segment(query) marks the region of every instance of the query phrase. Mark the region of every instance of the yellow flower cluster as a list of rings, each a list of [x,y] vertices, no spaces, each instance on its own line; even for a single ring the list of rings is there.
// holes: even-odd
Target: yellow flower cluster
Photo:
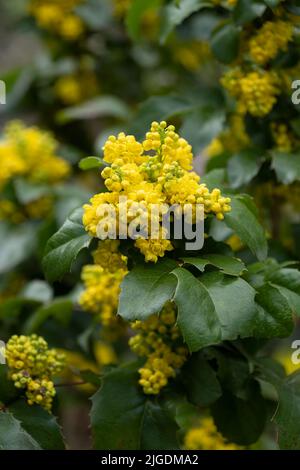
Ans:
[[[99,88],[95,74],[91,71],[89,72],[81,72],[77,74],[71,74],[60,77],[56,82],[54,86],[55,94],[64,104],[69,105],[73,105],[77,104],[94,96],[99,92]]]
[[[0,188],[4,186],[8,181],[17,176],[24,176],[29,182],[36,183],[47,183],[51,184],[56,183],[66,178],[70,172],[70,166],[66,161],[56,155],[57,143],[50,133],[41,130],[36,127],[26,127],[20,122],[14,121],[7,126],[4,132],[4,137],[0,144],[1,171],[0,178]]]
[[[294,147],[299,145],[299,141],[296,138],[288,128],[288,126],[284,123],[280,123],[272,122],[271,125],[271,130],[273,139],[275,144],[275,148],[283,152],[291,152]]]
[[[0,144],[0,157],[1,161],[0,184],[0,190],[16,177],[22,177],[32,184],[55,184],[67,178],[70,172],[70,165],[64,160],[56,155],[57,143],[50,133],[42,131],[35,127],[25,127],[22,123],[18,122],[12,122],[5,128],[3,138]],[[32,201],[24,206],[20,206],[14,201],[4,198],[0,199],[0,220],[8,220],[14,223],[20,223],[27,218],[39,219],[45,216],[51,211],[53,204],[53,200],[51,196],[45,196]]]
[[[176,311],[173,303],[167,302],[159,316],[155,314],[150,316],[146,321],[137,321],[132,324],[132,329],[138,333],[129,340],[130,347],[137,355],[147,358],[143,367],[139,369],[140,378],[139,383],[143,388],[144,394],[159,394],[162,388],[166,386],[170,377],[175,377],[177,369],[181,368],[187,358],[188,352],[187,348],[183,345],[179,330],[175,325],[176,319]]]
[[[277,74],[273,71],[253,71],[248,73],[244,73],[239,69],[233,69],[226,73],[221,80],[222,85],[228,90],[230,94],[238,99],[238,108],[240,112],[247,112],[256,117],[262,117],[268,114],[272,109],[277,100],[277,96],[280,92],[280,82]]]
[[[137,142],[134,136],[127,136],[121,132],[118,137],[110,136],[104,146],[104,161],[111,164],[102,171],[105,184],[109,192],[97,194],[84,207],[83,223],[90,235],[96,238],[99,225],[108,232],[112,227],[116,229],[117,236],[125,231],[125,236],[130,235],[130,223],[133,221],[148,232],[149,238],[140,236],[135,242],[135,246],[144,254],[146,260],[155,262],[168,251],[173,249],[172,243],[167,238],[161,226],[162,215],[153,215],[153,205],[163,204],[166,209],[174,203],[182,207],[186,204],[191,204],[194,211],[197,204],[203,204],[205,217],[209,214],[216,216],[219,220],[223,220],[224,214],[230,210],[230,199],[222,196],[219,189],[214,189],[210,192],[205,184],[200,184],[200,177],[192,170],[192,150],[187,141],[179,136],[172,125],[167,126],[166,122],[153,122],[150,129],[143,143]],[[100,210],[103,204],[110,204],[114,211],[113,215],[105,214]],[[151,232],[151,223],[155,221],[156,216],[159,227],[155,233]]]
[[[49,349],[47,343],[43,338],[34,334],[30,336],[12,336],[7,344],[6,351],[6,358],[11,378],[17,388],[26,390],[26,395],[29,405],[38,404],[42,406],[49,411],[51,410],[53,398],[56,394],[52,378],[61,372],[64,366],[64,356],[60,354],[54,349]]]
[[[217,430],[212,418],[207,417],[202,419],[200,425],[197,427],[190,429],[185,436],[184,443],[184,448],[187,450],[241,450],[241,447],[233,443],[228,443],[225,439]]]
[[[121,319],[117,316],[118,300],[120,292],[120,285],[124,277],[127,273],[127,258],[119,253],[118,249],[119,245],[119,241],[115,240],[105,240],[100,242],[98,248],[93,252],[94,264],[84,266],[82,273],[82,278],[85,288],[79,299],[79,303],[83,309],[96,315],[105,329],[109,329],[111,333],[118,333],[122,324]]]
[[[41,28],[56,34],[69,41],[74,41],[81,37],[84,31],[84,24],[80,17],[75,13],[75,8],[86,0],[31,0],[29,11],[31,15],[35,18],[37,23]]]
[[[249,41],[249,49],[250,55],[253,61],[260,65],[264,65],[276,57],[279,51],[286,51],[288,44],[292,39],[293,31],[293,26],[290,22],[279,20],[274,21],[267,21]]]

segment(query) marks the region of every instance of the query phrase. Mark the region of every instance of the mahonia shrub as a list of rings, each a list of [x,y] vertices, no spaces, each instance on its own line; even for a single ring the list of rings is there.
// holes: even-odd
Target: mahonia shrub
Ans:
[[[155,121],[141,144],[131,135],[120,134],[116,137],[109,137],[103,148],[103,159],[91,156],[81,161],[80,167],[91,170],[102,167],[101,174],[107,190],[94,195],[88,204],[72,213],[63,226],[48,242],[43,263],[48,280],[55,281],[71,269],[76,258],[88,250],[94,263],[83,263],[82,273],[83,289],[77,298],[79,307],[92,314],[92,327],[101,340],[111,344],[118,357],[118,364],[100,372],[102,379],[100,387],[92,398],[91,423],[95,449],[179,448],[196,449],[238,449],[263,447],[265,433],[279,431],[279,445],[283,448],[294,447],[288,437],[288,409],[291,397],[284,392],[299,375],[288,375],[277,360],[269,357],[264,347],[268,340],[289,336],[294,329],[295,314],[299,312],[299,293],[295,284],[287,284],[287,279],[300,279],[296,264],[287,265],[267,258],[267,242],[252,199],[226,189],[221,190],[208,178],[202,177],[202,182],[192,168],[192,150],[188,142],[177,134],[173,125]],[[163,238],[160,232],[155,240],[143,238],[132,240],[119,237],[118,226],[115,239],[99,239],[97,227],[103,223],[112,226],[113,220],[103,216],[101,204],[110,203],[120,212],[120,195],[127,195],[125,207],[129,220],[134,210],[162,200],[166,205],[202,202],[204,209],[205,240],[202,248],[189,251],[181,241]],[[258,260],[249,263],[236,257],[233,250],[240,244],[248,248]],[[228,243],[219,242],[214,223],[221,224],[232,234]],[[124,436],[123,413],[131,433]],[[96,382],[95,376],[82,373],[87,381]],[[236,422],[246,422],[243,432],[236,426]],[[144,420],[141,427],[136,420],[136,412]],[[120,344],[127,344],[126,353],[120,353]],[[147,225],[150,221],[141,217],[138,221]],[[248,427],[249,415],[254,422]],[[64,262],[57,263],[61,255]],[[292,399],[298,400],[296,391]],[[115,394],[122,398],[116,402]]]

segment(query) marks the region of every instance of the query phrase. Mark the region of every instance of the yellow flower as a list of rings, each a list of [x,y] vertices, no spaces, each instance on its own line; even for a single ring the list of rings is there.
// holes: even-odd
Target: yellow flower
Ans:
[[[39,404],[49,411],[51,410],[55,389],[52,380],[53,376],[58,375],[62,370],[64,366],[65,357],[54,349],[48,349],[48,344],[43,338],[34,334],[30,336],[12,336],[8,342],[5,353],[10,376],[16,387],[25,390],[28,404]]]
[[[119,242],[115,240],[107,240],[100,242],[97,249],[93,254],[95,265],[85,265],[82,271],[82,279],[85,288],[79,299],[80,306],[86,311],[95,314],[104,328],[114,332],[117,337],[122,331],[123,324],[121,319],[117,316],[118,302],[121,282],[127,273],[127,258],[118,252]]]
[[[36,19],[38,26],[55,34],[59,34],[67,40],[73,41],[78,39],[84,31],[84,25],[80,17],[76,15],[75,10],[76,7],[86,0],[31,0],[29,7],[29,13]]]
[[[297,141],[289,130],[286,124],[282,123],[277,123],[273,122],[272,124],[271,122],[271,130],[272,134],[275,144],[275,149],[276,147],[279,151],[286,152],[291,152]]]
[[[99,92],[99,87],[97,82],[97,78],[93,72],[94,71],[79,71],[79,72],[63,76],[59,78],[56,82],[54,86],[54,90],[56,95],[64,104],[69,105],[73,105],[77,104],[94,96]]]
[[[184,441],[184,448],[187,450],[241,450],[242,448],[237,445],[232,443],[228,443],[224,437],[218,432],[216,427],[211,417],[207,417],[201,419],[200,425],[196,427],[189,430],[185,436]]]
[[[288,22],[280,20],[274,21],[267,21],[249,41],[249,45],[250,55],[253,60],[260,65],[264,65],[272,59],[276,57],[279,51],[286,51],[288,44],[292,39],[293,31],[293,25]]]
[[[188,353],[187,349],[183,344],[178,328],[175,326],[176,320],[176,311],[173,303],[167,302],[159,316],[155,314],[150,316],[147,320],[134,322],[131,326],[136,333],[129,341],[130,348],[139,356],[146,357],[146,361],[142,368],[139,369],[140,378],[139,383],[143,388],[144,394],[158,394],[162,388],[166,386],[170,378],[176,376],[176,370],[181,368],[186,360]]]
[[[257,117],[262,117],[268,114],[272,109],[277,100],[277,96],[280,92],[279,85],[279,79],[276,73],[272,71],[255,71],[244,74],[238,69],[233,71],[230,71],[224,75],[221,81],[222,85],[228,90],[231,95],[237,98],[239,107],[244,110]]]
[[[142,229],[149,233],[149,237],[142,236],[136,237],[135,246],[145,255],[145,260],[155,262],[168,251],[173,249],[172,241],[167,240],[161,224],[163,213],[167,212],[169,207],[176,203],[182,207],[186,204],[191,204],[193,212],[193,222],[195,218],[197,204],[202,204],[204,208],[204,216],[211,214],[222,220],[226,212],[230,211],[230,199],[222,196],[220,191],[216,187],[213,191],[209,191],[205,184],[200,184],[200,177],[195,173],[191,171],[193,158],[191,146],[175,132],[175,127],[164,122],[153,122],[142,144],[136,141],[135,136],[127,136],[123,133],[109,137],[103,148],[104,154],[104,160],[111,165],[105,168],[101,174],[109,192],[97,194],[84,207],[83,223],[90,235],[96,238],[99,227],[106,232],[112,231],[117,238],[120,234],[130,235],[131,225],[133,221]],[[155,215],[152,210],[153,205],[160,205],[161,213]],[[111,210],[103,214],[104,204],[109,205]],[[154,234],[152,222],[156,222],[158,227]]]

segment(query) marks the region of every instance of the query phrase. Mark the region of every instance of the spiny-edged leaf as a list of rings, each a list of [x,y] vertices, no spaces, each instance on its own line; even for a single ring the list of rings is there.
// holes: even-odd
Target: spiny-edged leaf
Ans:
[[[38,331],[39,329],[48,318],[51,317],[55,318],[60,324],[67,325],[70,320],[73,308],[73,303],[71,300],[58,297],[52,302],[37,309],[28,320],[25,326],[25,330],[26,334],[31,334]]]
[[[244,149],[230,158],[227,165],[228,178],[232,188],[238,188],[250,182],[257,174],[261,165],[261,161],[258,160],[258,155],[256,150],[252,149]]]
[[[222,394],[221,388],[215,372],[208,362],[201,353],[194,353],[189,359],[182,370],[182,378],[186,389],[186,393],[189,401],[194,404],[201,407],[207,407],[217,400]]]
[[[279,437],[279,445],[282,450],[298,450],[300,447],[300,373],[297,372],[287,377],[283,384],[278,389],[279,399],[279,403],[276,415],[275,416],[275,421],[278,425]]]
[[[174,419],[170,416],[168,412],[160,406],[148,400],[145,404],[142,433],[141,438],[141,449],[150,450],[176,450],[179,446],[176,434],[179,428]]]
[[[225,63],[229,63],[233,61],[236,57],[238,53],[239,47],[239,30],[234,24],[230,23],[225,23],[215,31],[211,39],[211,46],[215,56],[221,61]]]
[[[41,280],[34,280],[30,282],[21,290],[20,297],[27,299],[34,300],[38,302],[47,302],[51,300],[53,296],[53,290],[51,286],[46,282]]]
[[[260,388],[257,382],[253,380],[249,382],[245,391],[246,395],[244,399],[238,397],[234,395],[229,391],[225,390],[222,396],[211,408],[213,417],[217,428],[228,441],[236,443],[240,445],[249,445],[257,441],[264,430],[267,417],[267,404],[261,394]]]
[[[9,406],[9,410],[15,418],[19,420],[23,429],[31,435],[43,450],[63,450],[65,447],[59,426],[55,417],[46,411],[41,407],[36,405],[34,406],[30,406],[23,400],[18,400]]]
[[[221,328],[222,340],[233,340],[239,337],[251,337],[254,328],[257,312],[257,307],[254,300],[256,292],[247,282],[240,278],[235,278],[229,277],[217,272],[201,275],[201,282],[208,291],[218,317]]]
[[[7,412],[0,412],[0,450],[41,450],[41,448],[35,439],[28,434],[21,426],[20,421],[15,418],[11,413]]]
[[[282,268],[272,273],[268,277],[269,281],[274,285],[278,287],[280,291],[287,299],[291,307],[297,315],[300,315],[300,271],[296,269],[288,268]]]
[[[217,254],[213,254],[211,255],[204,255],[204,258],[198,258],[194,257],[188,258],[183,258],[183,260],[186,264],[190,264],[196,267],[200,272],[204,272],[207,265],[211,265],[216,267],[220,269],[224,274],[235,276],[240,276],[246,268],[243,262],[239,259],[223,255]]]
[[[168,274],[176,267],[176,262],[167,258],[163,259],[154,265],[150,263],[143,265],[138,265],[133,268],[125,278],[122,283],[119,304],[118,314],[127,320],[133,320],[137,319],[144,320],[154,313],[159,313],[164,305],[172,296],[176,286],[176,279]]]
[[[257,0],[238,0],[237,4],[234,10],[234,18],[237,24],[242,25],[253,20],[255,18],[260,16],[265,12],[266,6],[261,1]]]
[[[274,285],[267,283],[258,289],[258,293],[256,296],[256,302],[258,306],[258,313],[254,333],[256,337],[268,338],[277,337],[283,337],[288,336],[292,333],[294,325],[292,311],[285,296],[281,294],[280,289]]]
[[[159,6],[162,0],[133,0],[128,10],[126,18],[126,22],[127,30],[130,36],[134,40],[138,40],[140,35],[142,24],[143,16],[149,9],[153,9]]]
[[[57,116],[57,121],[60,123],[66,123],[74,120],[83,119],[83,120],[109,116],[110,117],[114,117],[120,119],[127,119],[130,114],[130,111],[126,104],[118,98],[114,96],[106,95],[107,96],[102,95],[94,98],[79,105],[72,107],[67,108],[59,112]]]
[[[80,160],[79,164],[79,168],[83,170],[88,170],[93,169],[100,168],[106,165],[106,163],[99,157],[94,156],[90,156]]]
[[[290,184],[296,181],[300,181],[300,153],[289,153],[285,152],[273,151],[272,154],[272,167],[275,171],[279,181],[285,184]]]
[[[33,225],[29,223],[26,223],[16,227],[12,227],[3,223],[2,222],[0,229],[0,241],[1,245],[0,256],[0,274],[3,274],[11,270],[31,256],[36,245],[36,240],[35,231]]]
[[[65,273],[71,270],[73,262],[81,251],[89,246],[92,240],[92,239],[85,231],[82,221],[83,210],[80,208],[73,211],[59,231],[53,235],[47,243],[45,255],[43,261],[43,266],[47,279],[51,282],[62,278]]]
[[[163,18],[160,36],[162,44],[167,38],[174,28],[180,24],[189,16],[193,13],[207,6],[211,6],[210,1],[198,0],[174,0],[164,8],[163,13]]]
[[[184,339],[191,351],[196,351],[204,347],[221,341],[222,336],[219,322],[213,302],[206,287],[186,269],[178,268],[172,272],[178,281],[174,297],[174,300],[178,308],[178,312],[177,323],[180,329]]]
[[[259,260],[263,260],[266,258],[268,249],[266,240],[264,230],[258,220],[256,215],[253,211],[249,199],[245,196],[233,196],[231,202],[231,211],[225,215],[225,222],[227,226],[231,228],[250,249]]]
[[[136,365],[131,366],[124,366],[111,371],[103,377],[101,387],[92,398],[91,423],[95,450],[111,449],[116,450],[161,449],[172,449],[179,448],[176,439],[177,424],[158,405],[148,402],[147,398],[138,384],[138,376]]]

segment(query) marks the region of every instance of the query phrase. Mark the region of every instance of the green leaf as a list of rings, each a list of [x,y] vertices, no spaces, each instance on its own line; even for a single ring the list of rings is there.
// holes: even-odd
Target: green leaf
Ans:
[[[267,283],[259,289],[256,297],[256,301],[259,307],[257,322],[255,329],[255,336],[265,338],[280,337],[284,337],[288,336],[292,333],[294,326],[292,311],[285,296],[283,296],[277,287]]]
[[[209,1],[197,0],[174,0],[165,7],[162,14],[163,16],[161,31],[160,36],[161,43],[164,43],[169,35],[175,27],[182,23],[183,21],[193,13],[205,7],[210,7],[211,5]]]
[[[45,254],[43,261],[43,266],[46,277],[50,283],[51,282],[61,279],[66,272],[71,271],[72,265],[79,253],[90,245],[92,239],[85,231],[82,221],[83,210],[79,208],[72,213],[58,232],[51,237],[47,244]]]
[[[213,302],[205,286],[187,270],[182,268],[177,268],[172,272],[176,277],[178,282],[174,297],[174,300],[178,308],[177,324],[180,329],[184,339],[191,351],[196,351],[204,347],[221,341],[221,330],[219,322]]]
[[[213,254],[209,255],[204,255],[204,258],[200,258],[192,257],[190,258],[186,257],[182,259],[186,264],[190,264],[196,267],[200,272],[204,272],[207,265],[211,265],[216,267],[220,269],[224,274],[235,276],[240,276],[246,268],[244,264],[240,259],[218,254]]]
[[[258,158],[257,151],[252,149],[245,149],[236,154],[230,158],[227,164],[227,168],[229,181],[232,188],[238,188],[250,182],[257,174],[261,165],[261,160],[260,162]]]
[[[0,412],[0,450],[41,450],[40,446],[21,426],[21,424],[11,413],[7,412]]]
[[[97,169],[102,167],[106,165],[106,163],[99,157],[94,156],[90,156],[80,160],[79,164],[79,168],[85,171],[86,170]]]
[[[0,228],[0,241],[1,245],[0,256],[0,274],[10,271],[31,256],[34,250],[36,243],[36,238],[33,225],[29,223],[26,223],[16,227],[11,227],[3,223]]]
[[[239,337],[249,337],[252,335],[257,314],[257,307],[254,300],[256,292],[247,282],[240,278],[235,278],[229,277],[217,272],[204,274],[200,279],[203,285],[207,290],[213,303],[219,322],[221,329],[222,340],[233,340]]]
[[[290,184],[296,181],[300,181],[300,153],[288,153],[276,151],[272,151],[272,167],[276,173],[277,177],[279,181],[285,184]]]
[[[282,268],[270,274],[267,278],[273,285],[277,287],[280,291],[287,299],[291,308],[292,308],[297,315],[300,315],[300,274],[299,270],[295,269],[287,268]]]
[[[175,449],[179,447],[176,438],[177,425],[159,405],[149,402],[138,384],[138,374],[135,367],[124,366],[111,371],[103,377],[101,387],[92,398],[91,423],[95,450],[102,450],[108,449],[115,450],[163,449]]]
[[[41,407],[36,405],[34,406],[29,406],[24,400],[19,400],[10,405],[9,409],[13,416],[20,422],[22,427],[40,446],[43,450],[63,450],[65,447],[59,426],[55,417],[46,411]]]
[[[279,437],[279,445],[282,450],[298,450],[300,447],[300,373],[298,372],[287,377],[282,386],[278,388],[279,398],[279,403],[276,415],[275,416],[275,421],[278,425]]]
[[[201,407],[205,407],[209,406],[222,396],[221,388],[215,372],[212,368],[209,363],[200,353],[197,353],[192,355],[182,370],[182,378],[185,386],[188,399],[193,404]]]
[[[260,224],[251,206],[251,199],[245,196],[233,196],[231,203],[232,210],[225,215],[225,222],[227,226],[231,228],[250,249],[259,260],[264,260],[267,255],[268,248],[264,230]]]
[[[48,318],[51,317],[55,318],[60,324],[67,326],[70,320],[73,308],[73,303],[71,300],[56,298],[54,301],[47,305],[41,307],[32,314],[27,321],[25,326],[25,330],[26,334],[31,334],[38,331],[41,326],[45,323]]]
[[[120,119],[127,119],[130,115],[130,111],[126,104],[118,98],[114,96],[102,96],[96,97],[79,105],[72,107],[67,108],[61,111],[57,115],[57,121],[64,124],[74,120],[78,120],[93,119],[107,116]]]
[[[135,266],[127,275],[122,282],[118,313],[120,316],[129,321],[138,319],[143,320],[147,319],[151,314],[160,312],[164,305],[173,295],[176,285],[175,279],[168,274],[176,267],[176,262],[167,258],[163,259],[154,265],[150,263]]]
[[[127,31],[128,31],[130,37],[135,41],[139,40],[141,31],[143,15],[150,9],[157,8],[160,4],[162,0],[133,0],[127,13],[126,20]]]
[[[0,364],[0,402],[1,402],[5,404],[9,403],[10,401],[16,399],[18,396],[20,392],[14,385],[12,381],[8,379],[8,369],[6,365],[4,364]]]
[[[239,30],[236,26],[231,23],[225,23],[215,31],[211,39],[211,46],[215,56],[221,61],[225,63],[229,63],[233,61],[237,56],[239,49]]]
[[[242,25],[251,21],[257,17],[261,17],[266,9],[266,5],[264,5],[261,1],[257,0],[238,0],[237,4],[234,10],[233,17],[237,24]]]
[[[261,394],[259,384],[253,380],[247,385],[247,397],[244,399],[237,397],[228,391],[224,391],[222,397],[211,407],[213,418],[218,429],[229,442],[234,442],[240,445],[249,445],[256,442],[263,432],[265,427],[267,416],[267,405]]]
[[[145,402],[143,425],[141,440],[141,448],[148,450],[177,450],[179,447],[177,436],[178,427],[174,419],[169,415],[167,411],[157,404],[150,401]]]

